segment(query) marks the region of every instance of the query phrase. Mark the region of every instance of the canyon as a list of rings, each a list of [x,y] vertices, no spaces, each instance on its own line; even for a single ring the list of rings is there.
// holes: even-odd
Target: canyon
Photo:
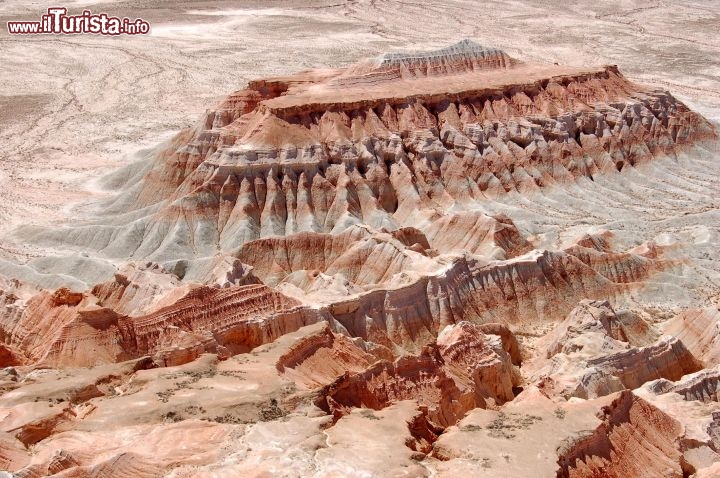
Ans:
[[[558,477],[707,477],[720,475],[720,301],[719,116],[711,106],[696,108],[666,89],[627,77],[623,66],[603,63],[563,64],[465,39],[429,48],[405,48],[353,61],[290,64],[287,71],[252,79],[130,162],[93,175],[79,196],[52,220],[31,220],[0,205],[0,217],[8,216],[0,241],[0,477],[171,477],[264,476],[363,477],[539,476]],[[227,15],[264,16],[261,9]],[[155,33],[181,42],[161,27]],[[287,12],[264,12],[284,20]]]

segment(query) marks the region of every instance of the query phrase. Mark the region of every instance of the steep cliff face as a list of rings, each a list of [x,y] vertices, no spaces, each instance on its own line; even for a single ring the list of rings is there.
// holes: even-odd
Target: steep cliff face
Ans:
[[[412,348],[414,344],[421,344],[433,339],[442,327],[464,320],[479,322],[501,322],[518,326],[544,323],[562,319],[581,299],[613,297],[634,286],[621,278],[633,275],[636,282],[651,272],[667,266],[663,260],[654,260],[631,254],[605,254],[616,264],[609,279],[575,256],[572,248],[566,252],[534,251],[510,260],[490,263],[467,257],[455,260],[442,273],[421,278],[409,284],[387,290],[373,291],[345,301],[337,301],[328,307],[334,317],[354,335],[386,345],[397,344]],[[644,269],[634,268],[637,261],[646,264]],[[620,278],[623,282],[614,282],[614,278]]]
[[[329,318],[321,312],[303,306],[298,302],[263,285],[250,285],[221,288],[195,286],[172,300],[171,305],[161,306],[162,302],[156,303],[157,310],[133,317],[120,314],[113,309],[96,305],[108,296],[99,299],[91,293],[82,294],[60,289],[52,293],[43,291],[30,299],[24,312],[20,317],[0,324],[5,341],[14,353],[6,354],[8,359],[24,361],[52,366],[87,366],[120,361],[155,353],[159,365],[168,366],[193,360],[205,352],[226,356],[247,351],[306,325]],[[107,286],[97,287],[95,292],[107,292]],[[131,303],[138,297],[130,292],[128,299]],[[119,302],[118,309],[122,310],[128,303]]]
[[[519,375],[513,367],[511,356],[504,350],[502,337],[484,334],[481,328],[467,322],[461,322],[456,325],[446,327],[441,333],[436,343],[427,347],[418,355],[400,357],[393,361],[380,360],[361,372],[348,371],[333,382],[319,390],[316,404],[337,418],[349,412],[352,408],[361,407],[380,410],[395,402],[406,400],[416,400],[425,411],[432,428],[444,428],[455,423],[468,411],[478,407],[499,406],[515,397],[514,387],[519,384]]]
[[[682,312],[668,322],[665,328],[665,333],[675,336],[685,344],[691,352],[708,366],[720,363],[720,336],[718,332],[720,328],[720,311],[716,308],[708,308],[706,309],[695,309]]]
[[[565,445],[559,452],[557,477],[565,478],[605,476],[610,477],[641,476],[663,476],[680,478],[684,476],[680,452],[677,441],[682,433],[682,425],[652,405],[628,392],[623,392],[611,403],[602,409],[602,422],[596,430],[584,437],[569,441]]]
[[[471,210],[484,200],[513,192],[528,193],[578,178],[618,171],[663,155],[674,155],[686,146],[717,137],[712,125],[666,92],[645,89],[626,80],[615,66],[584,70],[523,64],[504,54],[465,42],[437,55],[394,57],[353,67],[252,82],[247,89],[232,95],[193,129],[183,132],[153,160],[152,166],[142,179],[125,190],[107,210],[118,214],[104,220],[105,227],[88,224],[59,234],[46,231],[35,237],[39,240],[88,245],[110,256],[146,258],[163,261],[206,256],[230,251],[256,239],[306,232],[339,233],[356,223],[393,231],[404,226],[425,227],[433,238],[443,229],[443,221],[472,221],[463,213],[455,220],[449,210]],[[523,242],[495,224],[493,236],[512,251],[522,252]],[[440,242],[441,248],[451,250],[468,244],[460,238]],[[485,249],[483,242],[473,240],[472,251]]]
[[[252,241],[241,247],[237,253],[238,258],[245,263],[252,265],[254,273],[266,283],[275,284],[297,271],[321,272],[330,276],[341,275],[344,279],[360,286],[371,286],[388,282],[395,275],[404,271],[427,272],[438,269],[438,265],[427,257],[428,242],[423,234],[412,228],[399,229],[392,233],[374,232],[368,228],[360,226],[353,226],[338,234],[304,232],[283,237],[274,237]]]
[[[431,220],[436,210],[467,207],[483,199],[514,191],[526,193],[560,182],[618,169],[652,159],[653,155],[671,154],[684,144],[713,137],[713,128],[665,93],[646,93],[623,101],[618,95],[635,89],[612,69],[588,77],[568,78],[538,87],[531,100],[525,92],[503,92],[435,105],[405,99],[406,104],[373,106],[347,111],[310,112],[284,118],[263,107],[216,132],[202,132],[181,150],[180,157],[193,151],[197,158],[157,164],[161,170],[152,172],[164,183],[180,169],[188,174],[170,196],[158,196],[157,180],[147,176],[137,197],[135,208],[157,203],[160,210],[137,224],[143,231],[136,239],[115,233],[100,247],[112,254],[126,254],[128,247],[138,248],[134,256],[166,259],[184,252],[183,244],[193,247],[196,254],[207,254],[217,249],[228,250],[258,238],[306,231],[339,232],[355,223],[392,229]],[[208,135],[220,135],[217,147],[206,143]],[[542,115],[540,120],[515,119]],[[542,118],[550,109],[556,114]]]
[[[674,382],[667,380],[659,380],[649,385],[649,387],[653,392],[658,394],[667,393],[675,393],[680,395],[686,400],[691,401],[695,400],[707,403],[710,402],[719,402],[718,396],[718,392],[720,388],[720,366],[716,366],[698,372],[684,376],[681,380]]]
[[[24,300],[6,292],[0,329],[7,348],[7,362],[29,361],[60,365],[88,365],[118,361],[146,354],[176,355],[187,359],[159,359],[162,364],[191,359],[203,352],[230,354],[245,352],[309,323],[325,320],[345,329],[349,334],[388,348],[419,353],[427,343],[432,343],[444,327],[466,320],[478,323],[505,323],[517,328],[553,322],[566,314],[578,300],[587,297],[611,297],[629,290],[650,273],[669,267],[660,254],[651,259],[637,254],[600,252],[615,264],[609,279],[575,256],[577,246],[562,252],[532,252],[511,259],[489,262],[469,255],[438,261],[423,233],[408,228],[389,233],[374,233],[358,226],[337,235],[310,233],[251,242],[238,251],[239,260],[252,262],[254,267],[241,266],[243,281],[258,281],[257,277],[299,296],[299,300],[262,284],[200,286],[185,282],[158,266],[128,265],[112,279],[83,294],[64,289],[39,292]],[[643,335],[640,324],[628,324],[625,335]],[[321,305],[312,307],[302,303],[311,296]],[[177,328],[181,334],[168,334],[169,328]],[[606,273],[603,260],[599,271]],[[634,282],[623,281],[630,275]]]
[[[578,387],[574,395],[584,398],[591,396],[600,396],[623,388],[634,389],[649,381],[663,378],[671,380],[676,380],[686,374],[698,371],[702,368],[701,364],[685,347],[683,343],[674,338],[666,338],[650,346],[633,349],[593,359],[587,362],[588,370],[580,377]]]
[[[176,302],[153,313],[133,319],[128,328],[128,339],[139,353],[152,349],[164,329],[170,325],[193,331],[209,331],[218,343],[238,351],[247,351],[302,326],[319,319],[319,315],[302,307],[299,303],[265,286],[241,286],[221,289],[201,287],[191,290],[187,295]]]
[[[386,55],[340,69],[315,70],[249,82],[139,165],[133,165],[109,182],[120,189],[95,218],[50,229],[21,228],[27,243],[83,250],[74,268],[103,263],[111,271],[85,290],[45,290],[0,276],[0,466],[24,476],[243,476],[284,472],[295,477],[326,473],[352,477],[368,461],[388,476],[524,476],[530,473],[559,477],[682,476],[711,471],[720,457],[719,346],[716,271],[707,265],[717,237],[712,229],[714,198],[702,191],[712,175],[683,155],[718,138],[713,125],[666,92],[635,85],[614,67],[580,68],[528,64],[467,41],[433,52]],[[663,215],[698,199],[707,201],[669,219]],[[639,206],[658,209],[633,226]],[[657,182],[669,183],[667,196],[655,197]],[[694,291],[694,275],[708,278]],[[682,245],[692,240],[704,256]],[[148,456],[148,445],[160,447],[157,456]]]
[[[484,216],[483,224],[491,224],[487,233],[474,221],[470,227],[462,226],[471,237],[486,236],[497,230],[511,234],[491,241],[500,258],[488,261],[479,251],[441,255],[433,245],[452,244],[451,236],[440,231],[454,223],[447,222],[429,238],[416,228],[404,228],[389,232],[374,231],[366,226],[353,226],[337,234],[308,232],[251,241],[228,256],[218,256],[191,266],[172,262],[170,272],[155,263],[126,265],[109,281],[97,285],[85,295],[65,290],[38,293],[29,300],[18,301],[7,295],[0,324],[7,346],[34,361],[43,360],[48,364],[81,365],[110,362],[158,352],[160,364],[189,360],[204,352],[231,354],[245,352],[309,323],[327,319],[352,335],[391,349],[398,348],[418,354],[426,344],[433,342],[444,327],[463,321],[506,324],[516,329],[541,326],[561,319],[583,298],[615,298],[638,288],[652,274],[675,267],[680,261],[666,258],[662,247],[640,248],[634,252],[619,252],[583,239],[562,251],[524,251],[530,246],[508,218]],[[635,340],[639,345],[650,332],[641,321],[619,320],[623,340]],[[165,333],[170,326],[186,334],[176,345]],[[188,277],[209,277],[207,286],[194,285]]]
[[[662,379],[674,381],[685,375],[702,369],[703,363],[687,349],[683,342],[672,336],[661,336],[655,328],[640,317],[627,311],[616,312],[607,301],[581,301],[569,314],[567,318],[536,343],[541,355],[530,367],[531,380],[539,384],[549,396],[579,397],[586,399],[604,396],[625,389],[635,389],[651,381]]]

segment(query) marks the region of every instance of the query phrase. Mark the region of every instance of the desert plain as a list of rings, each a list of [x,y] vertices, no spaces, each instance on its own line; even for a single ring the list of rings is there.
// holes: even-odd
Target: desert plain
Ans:
[[[717,137],[720,118],[720,2],[415,2],[370,0],[318,2],[71,2],[66,7],[148,20],[149,36],[9,35],[5,22],[37,19],[48,6],[8,0],[0,6],[0,347],[0,476],[116,477],[328,477],[421,476],[704,477],[720,475],[720,260],[720,150]]]

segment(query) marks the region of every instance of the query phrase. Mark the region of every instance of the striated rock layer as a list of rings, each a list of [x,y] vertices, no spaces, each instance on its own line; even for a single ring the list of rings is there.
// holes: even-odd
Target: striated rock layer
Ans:
[[[453,210],[471,209],[478,203],[514,190],[525,194],[550,186],[623,169],[665,154],[672,156],[686,146],[716,137],[714,127],[667,92],[642,88],[626,80],[616,67],[576,69],[530,65],[513,60],[503,53],[465,42],[436,55],[393,57],[340,70],[309,71],[292,76],[251,82],[247,89],[234,93],[194,128],[182,132],[141,171],[107,210],[115,216],[60,232],[26,230],[25,235],[41,242],[54,241],[91,247],[111,257],[135,257],[166,261],[232,251],[253,240],[302,232],[339,233],[355,223],[393,231],[404,226],[421,227],[433,238],[441,226],[431,224]]]
[[[680,478],[684,476],[681,455],[676,442],[682,432],[682,425],[645,401],[634,396],[629,392],[623,392],[602,410],[602,422],[596,430],[586,436],[567,443],[560,451],[558,477],[573,478],[602,476],[609,477],[643,476],[663,476]]]
[[[224,272],[224,279],[203,286],[186,281],[156,265],[129,265],[111,279],[82,294],[65,289],[32,293],[22,300],[9,290],[5,295],[6,303],[0,309],[0,329],[6,349],[3,364],[24,363],[83,366],[119,361],[154,353],[159,364],[170,365],[192,360],[204,351],[224,355],[247,352],[303,325],[326,320],[334,328],[391,350],[418,353],[448,326],[463,321],[509,324],[516,328],[543,325],[563,317],[583,298],[617,297],[640,286],[651,274],[674,267],[678,261],[664,258],[662,247],[640,254],[602,251],[577,245],[558,252],[534,250],[509,260],[487,261],[472,255],[455,256],[439,261],[423,233],[407,227],[391,233],[373,233],[357,225],[337,235],[310,233],[254,241],[242,247],[232,274]],[[638,322],[623,329],[625,339],[646,333]],[[254,269],[238,261],[254,261]]]
[[[32,245],[78,249],[73,257],[32,259],[16,270],[47,279],[54,290],[0,277],[0,467],[22,477],[427,476],[683,477],[712,475],[720,461],[719,356],[716,272],[707,267],[717,234],[708,227],[687,228],[691,216],[712,222],[716,211],[706,203],[670,220],[662,214],[701,195],[707,173],[682,158],[717,139],[714,127],[667,92],[635,85],[614,66],[577,68],[526,64],[500,51],[465,41],[437,51],[389,54],[340,69],[315,70],[250,82],[139,164],[132,165],[106,181],[119,191],[94,219],[49,229],[24,227],[17,234]],[[659,210],[628,229],[627,212],[644,200]],[[646,177],[669,183],[667,197],[655,197]],[[66,268],[79,279],[61,288]],[[703,255],[683,244],[690,239]]]
[[[555,329],[537,342],[538,347],[543,350],[547,361],[537,360],[533,365],[534,371],[533,376],[548,395],[561,395],[567,397],[594,398],[625,389],[634,389],[654,380],[662,379],[674,381],[685,375],[702,369],[702,362],[688,350],[682,341],[672,336],[660,336],[653,326],[634,314],[626,312],[617,313],[607,301],[581,301]]]
[[[14,362],[38,363],[47,366],[85,366],[116,362],[155,353],[159,365],[166,366],[189,362],[207,351],[227,356],[247,351],[324,318],[320,312],[312,310],[264,285],[250,285],[223,288],[195,287],[175,298],[171,304],[143,315],[133,316],[122,315],[111,308],[101,306],[102,300],[91,294],[74,293],[66,289],[59,289],[53,293],[43,292],[31,297],[21,317],[4,318],[0,324],[8,349],[3,365],[10,365]],[[127,285],[122,281],[96,287],[96,292]]]
[[[318,405],[338,417],[346,413],[349,407],[361,407],[381,410],[394,402],[411,399],[417,400],[421,407],[427,407],[427,417],[433,428],[441,429],[455,423],[468,411],[475,408],[500,405],[514,398],[514,386],[518,384],[518,377],[513,368],[511,357],[506,351],[500,336],[484,335],[481,328],[465,321],[443,329],[435,345],[425,348],[419,356],[401,357],[392,362],[379,360],[365,370],[355,373],[347,372],[319,392]]]

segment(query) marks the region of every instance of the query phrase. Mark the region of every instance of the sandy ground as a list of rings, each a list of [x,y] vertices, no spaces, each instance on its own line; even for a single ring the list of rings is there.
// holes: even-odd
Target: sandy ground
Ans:
[[[70,206],[103,194],[92,180],[140,156],[184,126],[194,123],[205,109],[250,79],[315,67],[340,66],[387,51],[443,47],[466,37],[502,49],[521,59],[572,66],[616,64],[632,79],[667,88],[711,119],[720,120],[720,37],[717,33],[720,2],[581,1],[571,5],[566,2],[471,1],[419,2],[402,1],[178,2],[67,2],[71,13],[82,8],[134,18],[141,17],[152,24],[151,35],[135,37],[67,36],[11,36],[6,32],[5,21],[39,18],[45,5],[11,0],[0,4],[0,136],[0,236],[19,224],[52,222],[81,214]],[[21,258],[42,253],[35,249],[0,240],[0,256]]]

